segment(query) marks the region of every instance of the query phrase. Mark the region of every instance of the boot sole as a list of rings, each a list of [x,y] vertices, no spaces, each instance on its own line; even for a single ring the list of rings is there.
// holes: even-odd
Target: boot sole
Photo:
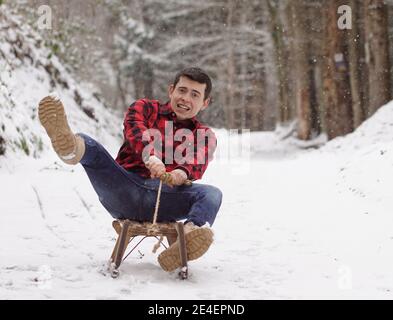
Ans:
[[[70,128],[68,124],[65,112],[64,107],[61,101],[54,98],[49,95],[40,101],[38,111],[39,119],[42,125],[45,129],[52,143],[52,145],[56,152],[61,156],[66,156],[72,153],[75,149],[76,144],[75,137]]]
[[[187,252],[187,260],[193,260],[197,259],[203,255],[209,248],[213,241],[213,233],[211,229],[207,228],[199,228],[191,231],[185,235],[186,244]],[[158,261],[163,270],[169,272],[181,267],[181,262],[179,248],[179,243],[178,241],[170,247],[161,253],[158,257]]]

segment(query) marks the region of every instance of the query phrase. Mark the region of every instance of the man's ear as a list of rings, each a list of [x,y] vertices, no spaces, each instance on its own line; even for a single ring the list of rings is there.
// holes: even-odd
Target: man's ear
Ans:
[[[203,103],[203,105],[201,109],[202,111],[206,109],[208,106],[211,100],[211,97],[210,97],[206,99],[205,99]]]
[[[168,89],[168,94],[170,98],[174,90],[174,86],[175,85],[171,84]]]

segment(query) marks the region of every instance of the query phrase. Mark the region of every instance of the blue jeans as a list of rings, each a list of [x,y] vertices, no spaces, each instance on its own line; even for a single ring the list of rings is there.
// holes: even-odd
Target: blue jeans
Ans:
[[[85,140],[86,151],[80,162],[83,166],[100,201],[107,211],[116,219],[127,219],[152,222],[156,202],[159,179],[144,178],[135,173],[127,171],[116,162],[100,143],[85,134],[78,133]],[[194,183],[190,186],[179,186],[171,188],[163,183],[157,219],[157,222],[172,222],[184,219],[188,222],[192,222],[196,225],[201,226],[207,222],[212,226],[222,202],[222,193],[218,188],[208,185]]]

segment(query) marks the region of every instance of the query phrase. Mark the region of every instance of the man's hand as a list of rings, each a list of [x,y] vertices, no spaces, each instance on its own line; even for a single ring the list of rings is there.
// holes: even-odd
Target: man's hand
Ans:
[[[145,166],[149,169],[151,174],[151,178],[158,178],[162,176],[166,171],[165,165],[163,163],[158,157],[154,156],[150,156],[148,160],[148,161],[145,162]]]
[[[169,177],[166,182],[169,186],[173,187],[174,186],[178,186],[182,185],[186,182],[187,178],[187,174],[182,170],[180,169],[176,169],[172,171],[167,173],[169,176]]]

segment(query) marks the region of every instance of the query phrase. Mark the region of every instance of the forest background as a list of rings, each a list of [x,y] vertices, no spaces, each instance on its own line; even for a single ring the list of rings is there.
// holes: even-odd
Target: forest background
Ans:
[[[19,14],[25,17],[37,30],[45,40],[44,45],[60,58],[80,80],[92,83],[98,88],[98,94],[110,109],[124,110],[136,99],[144,97],[166,101],[167,89],[177,71],[188,66],[200,66],[212,76],[214,86],[212,106],[201,115],[200,119],[217,128],[263,131],[274,130],[281,126],[288,126],[291,130],[287,133],[303,140],[310,140],[323,133],[329,139],[351,132],[380,107],[392,99],[393,27],[393,1],[373,0],[313,0],[301,1],[279,0],[221,0],[198,1],[174,0],[87,0],[83,1],[33,0],[3,0]],[[48,7],[52,18],[50,28],[40,28],[37,8],[41,8],[42,15]]]

